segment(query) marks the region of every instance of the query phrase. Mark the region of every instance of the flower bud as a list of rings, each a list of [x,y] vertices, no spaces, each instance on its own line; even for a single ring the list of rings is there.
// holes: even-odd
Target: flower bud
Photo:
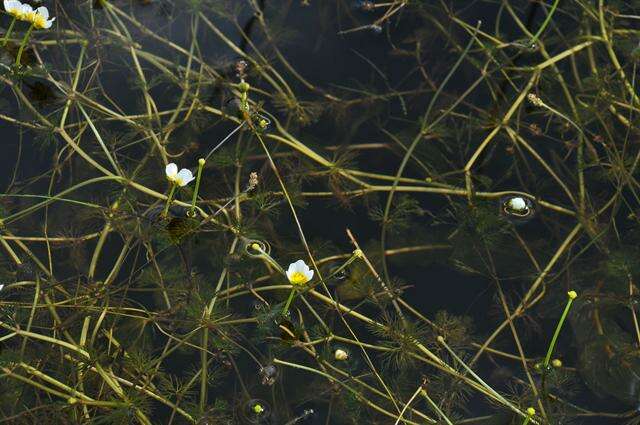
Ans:
[[[341,349],[336,349],[334,353],[334,356],[335,360],[339,361],[343,361],[348,360],[349,356],[349,355],[345,350]]]

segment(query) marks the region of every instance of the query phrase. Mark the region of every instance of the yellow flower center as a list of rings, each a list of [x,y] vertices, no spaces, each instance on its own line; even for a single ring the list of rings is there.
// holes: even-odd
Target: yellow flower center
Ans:
[[[306,275],[301,272],[295,272],[293,273],[292,273],[289,279],[292,285],[300,285],[305,284],[308,280]]]
[[[47,21],[42,15],[36,13],[32,13],[30,17],[29,17],[35,28],[40,29],[44,29],[46,25]]]

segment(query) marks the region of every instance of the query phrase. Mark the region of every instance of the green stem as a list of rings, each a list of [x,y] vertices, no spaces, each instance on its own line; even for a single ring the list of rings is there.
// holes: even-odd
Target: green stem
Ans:
[[[260,257],[267,261],[270,265],[271,265],[280,273],[286,277],[286,273],[282,267],[265,251],[256,243],[257,244],[252,244],[250,248],[255,250],[259,252],[259,254],[254,256],[256,257]]]
[[[546,28],[550,22],[553,15],[560,1],[561,0],[555,0],[554,4],[552,6],[550,11],[545,20],[539,29],[533,37],[531,38],[530,42],[533,46],[536,43],[539,37]]]
[[[2,40],[2,46],[4,47],[6,44],[8,40],[8,38],[12,32],[17,19],[18,18],[14,17],[9,27]]]
[[[172,186],[169,194],[167,200],[163,214],[163,217],[167,218],[168,211],[173,199],[174,194],[177,186],[175,183],[172,183]]]
[[[195,207],[200,185],[202,171],[206,162],[204,158],[200,158],[198,162],[198,167],[196,180],[195,187],[193,194],[191,207],[189,211],[189,216],[195,216]]]
[[[544,362],[544,369],[547,370],[551,356],[555,347],[560,331],[571,307],[573,301],[577,295],[573,290],[568,293],[569,299],[566,305],[561,317],[558,323],[548,349]]]
[[[21,44],[17,55],[15,65],[20,65],[22,55],[25,47],[29,39],[34,28],[34,27],[33,23],[29,28],[23,39]]]
[[[294,297],[295,293],[295,288],[292,288],[286,303],[283,309],[282,313],[286,316],[286,313],[287,315],[291,303]]]
[[[433,410],[449,425],[454,425],[451,421],[446,415],[439,407],[429,396],[425,389],[421,389],[420,392],[425,399],[426,399]]]
[[[354,261],[358,258],[360,257],[354,253],[340,267],[331,272],[331,274],[324,279],[328,280],[337,275],[347,267]]]

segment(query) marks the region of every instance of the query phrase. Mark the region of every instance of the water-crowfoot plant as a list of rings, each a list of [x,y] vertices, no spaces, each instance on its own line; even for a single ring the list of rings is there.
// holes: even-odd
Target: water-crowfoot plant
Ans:
[[[616,425],[637,422],[640,393],[640,331],[638,309],[640,246],[638,46],[640,10],[636,2],[480,0],[476,2],[343,1],[202,0],[45,2],[6,2],[2,20],[0,130],[3,142],[0,182],[0,416],[7,423],[246,424],[540,424]],[[290,279],[286,264],[304,258],[300,279]],[[182,171],[154,172],[173,162],[196,165]],[[581,295],[564,305],[570,287]]]

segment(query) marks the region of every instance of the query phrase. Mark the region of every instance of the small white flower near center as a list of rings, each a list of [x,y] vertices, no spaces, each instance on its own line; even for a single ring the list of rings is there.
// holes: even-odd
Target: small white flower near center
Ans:
[[[195,178],[190,170],[184,168],[178,171],[178,167],[175,163],[171,163],[166,166],[165,171],[166,176],[169,181],[176,184],[181,187],[185,186],[195,179]]]
[[[525,200],[521,197],[515,197],[510,199],[509,199],[507,204],[509,208],[515,211],[521,212],[526,210],[527,208],[527,204]]]
[[[303,285],[312,279],[315,272],[309,268],[303,260],[299,260],[295,262],[290,264],[286,273],[287,278],[292,285]]]

